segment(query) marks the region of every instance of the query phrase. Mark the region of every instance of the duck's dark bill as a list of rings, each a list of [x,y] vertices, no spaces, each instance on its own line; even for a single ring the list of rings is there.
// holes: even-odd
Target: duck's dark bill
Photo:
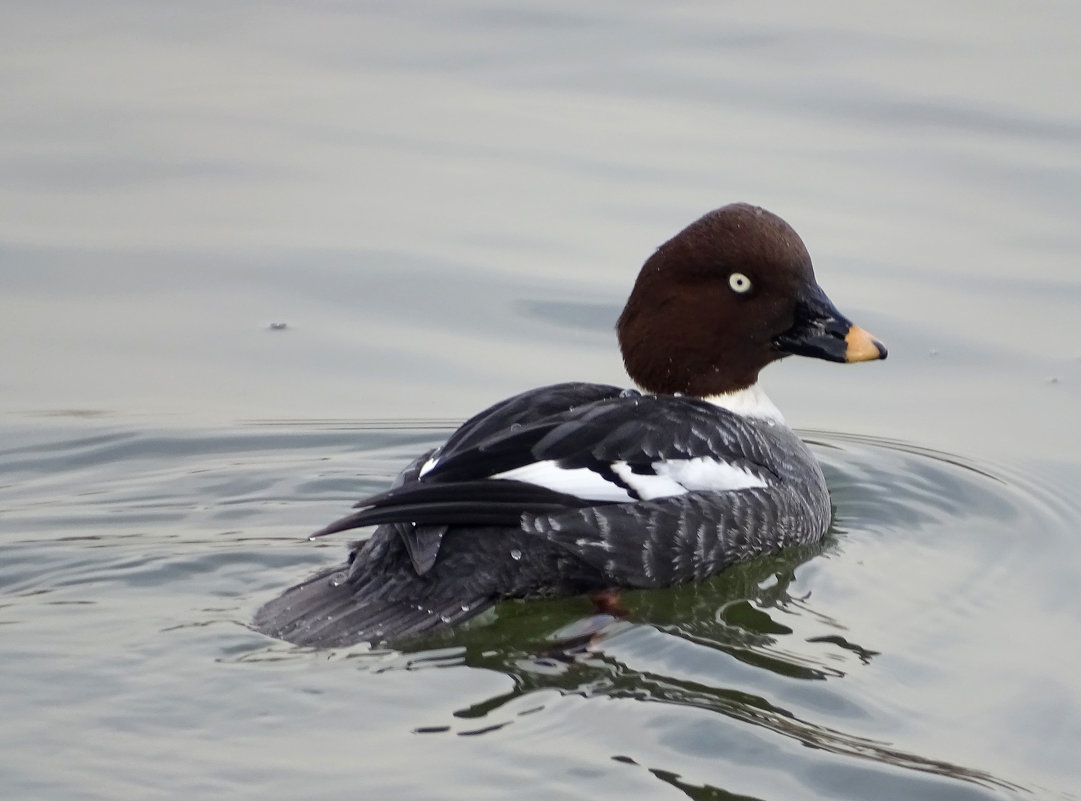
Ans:
[[[821,289],[815,285],[796,305],[796,320],[790,329],[777,337],[773,342],[774,346],[785,354],[800,355],[837,362],[855,362],[885,359],[887,355],[886,347],[866,331],[854,325],[840,313]]]

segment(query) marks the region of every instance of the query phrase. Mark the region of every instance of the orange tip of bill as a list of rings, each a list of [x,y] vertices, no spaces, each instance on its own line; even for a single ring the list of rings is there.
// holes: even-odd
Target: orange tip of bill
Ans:
[[[863,329],[853,325],[849,330],[845,338],[846,345],[845,362],[858,362],[885,359],[887,355],[887,350],[884,345]]]

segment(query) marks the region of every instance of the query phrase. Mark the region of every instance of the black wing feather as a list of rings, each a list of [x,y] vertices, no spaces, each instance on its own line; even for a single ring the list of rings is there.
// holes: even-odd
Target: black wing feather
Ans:
[[[563,384],[517,395],[468,420],[440,449],[419,457],[402,472],[392,489],[360,501],[358,510],[312,535],[318,536],[369,525],[391,524],[405,543],[417,572],[423,576],[434,563],[448,526],[519,528],[525,515],[533,519],[613,503],[583,499],[526,482],[490,478],[496,474],[539,461],[553,460],[566,467],[588,467],[611,478],[610,464],[621,461],[638,470],[649,470],[654,461],[708,456],[740,466],[762,476],[770,473],[760,425],[698,399],[670,396],[644,396],[605,385]],[[437,463],[421,477],[420,468],[432,456]]]
[[[464,525],[518,525],[522,512],[547,513],[596,503],[525,482],[495,479],[450,483],[426,483],[420,480],[372,497],[364,502],[364,508],[329,525],[312,536],[316,537],[363,526],[402,521],[419,524]]]
[[[608,399],[639,394],[632,390],[625,390],[614,386],[577,382],[570,382],[527,391],[500,402],[482,411],[468,420],[454,432],[440,450],[440,454],[445,457],[452,457],[460,451],[466,451],[494,437],[499,438],[519,426],[525,426],[585,405]]]
[[[530,462],[531,445],[561,419],[548,419],[586,405],[612,398],[638,396],[636,392],[605,385],[571,382],[522,393],[496,404],[465,421],[440,448],[420,455],[398,475],[391,490],[356,503],[359,511],[338,520],[311,535],[313,538],[388,521],[405,545],[417,574],[424,575],[431,570],[449,525],[469,516],[472,524],[517,525],[524,509],[542,512],[558,502],[560,510],[582,504],[582,500],[530,484],[488,479],[494,473]],[[486,501],[499,499],[504,503],[521,503],[516,512],[505,506],[467,515],[462,507],[455,509],[455,520],[448,519],[450,510],[445,505],[421,511],[417,495],[411,498],[410,492],[434,489],[438,480],[440,493],[448,489],[452,495],[432,495],[427,498],[438,504],[472,495],[471,502],[482,508]],[[423,483],[419,478],[421,467],[436,455],[441,459],[434,479],[427,474]],[[372,518],[373,505],[394,510]]]
[[[515,430],[502,432],[472,446],[441,455],[438,464],[423,477],[422,482],[453,482],[485,477],[536,462],[550,460],[571,465],[608,464],[621,461],[633,465],[647,465],[660,460],[710,457],[737,465],[765,469],[769,462],[768,446],[762,443],[761,425],[699,399],[668,396],[612,397],[566,411]]]

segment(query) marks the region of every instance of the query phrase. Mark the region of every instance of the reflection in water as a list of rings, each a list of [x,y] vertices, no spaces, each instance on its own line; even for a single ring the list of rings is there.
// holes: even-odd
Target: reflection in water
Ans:
[[[890,742],[853,734],[797,711],[763,691],[790,682],[842,682],[850,671],[870,664],[881,652],[862,643],[843,621],[816,609],[809,586],[797,586],[800,568],[819,555],[839,561],[851,532],[860,537],[895,530],[909,532],[977,519],[1016,520],[1022,512],[1009,498],[1009,482],[959,458],[893,442],[825,434],[814,440],[837,504],[834,527],[823,542],[738,566],[708,581],[664,590],[626,592],[623,597],[626,619],[581,618],[590,605],[582,599],[504,603],[495,618],[441,638],[456,646],[432,652],[430,639],[392,661],[381,661],[378,669],[465,665],[499,672],[513,679],[513,690],[456,711],[457,724],[420,727],[417,732],[478,736],[503,730],[521,716],[545,710],[548,691],[590,698],[604,697],[691,708],[720,715],[825,752],[964,781],[988,788],[1023,790],[1019,785],[982,770],[895,748]],[[651,773],[694,798],[733,797],[715,788],[683,782],[678,773],[651,766]],[[763,681],[763,673],[746,673],[739,666],[776,675],[782,682]],[[638,765],[630,756],[618,755],[618,760]]]

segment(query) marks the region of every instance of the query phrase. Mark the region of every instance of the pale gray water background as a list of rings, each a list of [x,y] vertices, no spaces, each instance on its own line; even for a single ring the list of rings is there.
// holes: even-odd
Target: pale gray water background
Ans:
[[[1081,798],[1081,603],[1076,588],[1081,559],[1081,266],[1081,6],[1074,3],[816,3],[256,3],[4,3],[0,51],[0,774],[4,798],[900,799]],[[837,509],[835,530],[822,548],[753,564],[701,586],[634,596],[632,622],[611,626],[590,656],[566,664],[549,653],[548,636],[588,613],[583,601],[502,606],[495,621],[404,652],[296,650],[247,629],[257,604],[344,553],[344,541],[302,541],[474,410],[527,387],[570,378],[625,383],[611,327],[640,265],[654,247],[704,211],[740,199],[781,213],[808,242],[822,284],[841,308],[891,346],[887,363],[845,367],[792,359],[765,372],[766,388],[824,461]]]

